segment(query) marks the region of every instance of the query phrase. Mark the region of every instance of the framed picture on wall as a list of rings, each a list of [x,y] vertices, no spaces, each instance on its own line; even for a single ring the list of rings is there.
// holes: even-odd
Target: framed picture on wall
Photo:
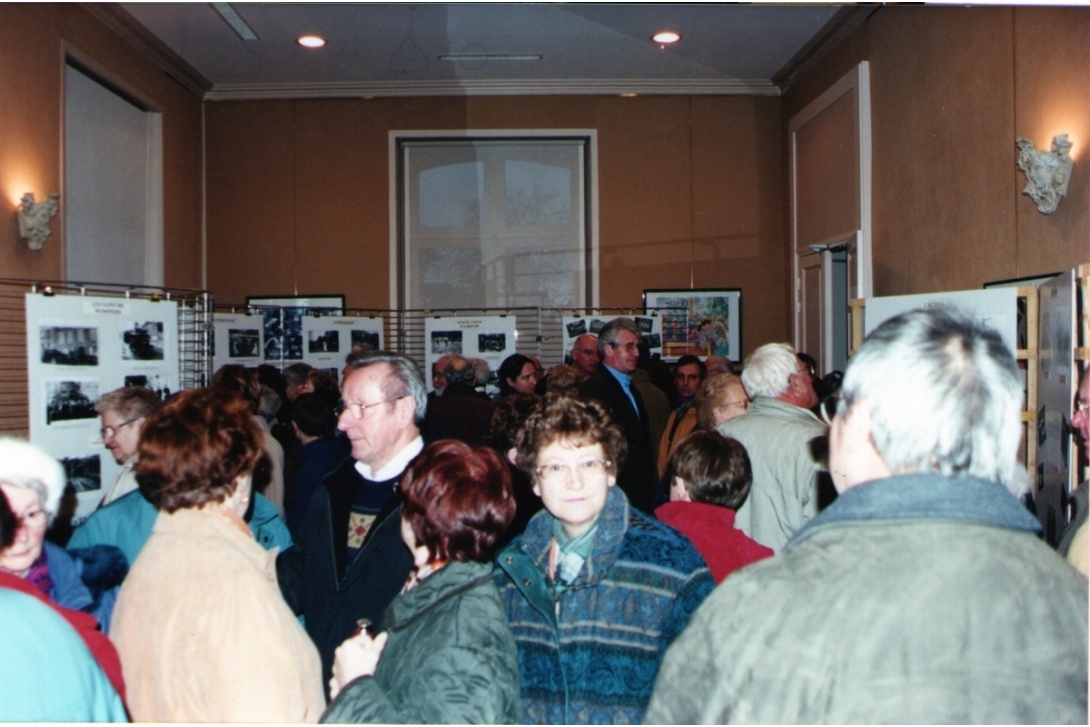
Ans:
[[[304,348],[302,319],[306,315],[337,316],[344,315],[345,295],[323,295],[319,296],[247,296],[247,305],[264,317],[265,362],[282,364],[303,360]]]
[[[656,315],[662,318],[662,359],[675,362],[682,355],[691,354],[705,358],[711,355],[722,355],[733,361],[741,360],[741,289],[726,289],[667,290],[661,289],[648,289],[644,291],[644,306],[646,315]]]

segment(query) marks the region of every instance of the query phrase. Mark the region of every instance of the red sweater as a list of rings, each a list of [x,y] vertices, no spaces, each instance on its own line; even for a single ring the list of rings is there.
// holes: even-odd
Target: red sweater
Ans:
[[[704,558],[716,583],[720,583],[733,571],[774,554],[773,550],[756,542],[734,527],[735,512],[727,507],[695,502],[672,501],[662,505],[654,511],[659,520],[678,530],[690,540]]]
[[[53,602],[37,588],[24,578],[5,572],[0,572],[0,588],[7,588],[33,596],[53,609],[67,621],[84,641],[92,655],[124,702],[126,697],[121,665],[117,650],[107,636],[100,631],[96,618],[90,614],[64,607]]]

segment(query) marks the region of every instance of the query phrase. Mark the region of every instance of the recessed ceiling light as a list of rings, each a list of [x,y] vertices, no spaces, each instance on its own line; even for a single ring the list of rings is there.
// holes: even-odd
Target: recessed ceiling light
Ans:
[[[313,35],[304,35],[297,38],[297,43],[302,46],[309,48],[318,48],[323,47],[326,43],[325,39],[319,36]]]
[[[655,42],[661,45],[671,44],[679,41],[682,36],[676,32],[672,31],[660,31],[652,36],[651,39]]]

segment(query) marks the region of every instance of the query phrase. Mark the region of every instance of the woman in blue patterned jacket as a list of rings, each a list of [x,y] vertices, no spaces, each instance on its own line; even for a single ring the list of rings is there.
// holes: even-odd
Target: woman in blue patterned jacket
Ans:
[[[539,402],[517,437],[517,465],[531,474],[534,489],[546,507],[497,558],[497,576],[509,625],[518,645],[523,715],[528,723],[639,723],[643,717],[664,652],[714,585],[703,559],[685,537],[633,508],[614,480],[627,448],[622,434],[599,403],[552,395]]]

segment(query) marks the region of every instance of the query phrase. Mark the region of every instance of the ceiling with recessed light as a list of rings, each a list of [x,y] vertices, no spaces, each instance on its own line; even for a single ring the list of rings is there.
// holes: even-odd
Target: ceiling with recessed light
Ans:
[[[231,98],[538,93],[705,93],[778,94],[797,54],[844,22],[851,9],[835,4],[562,4],[513,3],[435,4],[206,3],[120,3],[121,15],[131,31],[150,38],[151,45],[189,66],[208,98]],[[306,49],[295,42],[304,34],[318,35],[328,42],[322,49]],[[650,38],[663,29],[679,32],[682,40],[664,47]],[[247,41],[228,23],[237,16],[255,38]]]

